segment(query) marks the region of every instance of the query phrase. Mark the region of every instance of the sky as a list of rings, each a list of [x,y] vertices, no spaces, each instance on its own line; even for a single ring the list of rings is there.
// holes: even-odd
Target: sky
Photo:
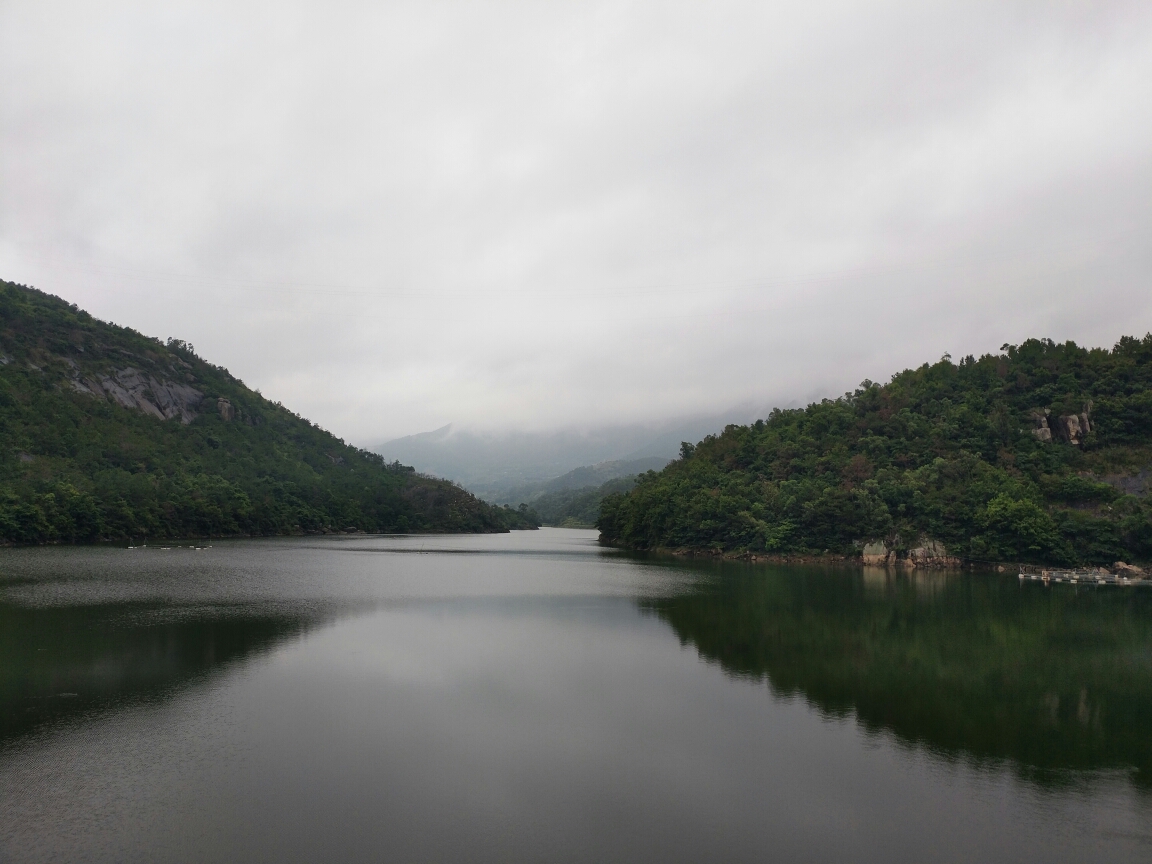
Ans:
[[[987,353],[1034,336],[1102,346],[1152,330],[1152,7],[1146,2],[673,2],[278,2],[0,0],[0,278],[32,285],[148,335],[187,339],[201,355],[344,438],[365,445],[450,424],[488,431],[582,428],[721,412],[735,405],[799,405],[940,357]]]

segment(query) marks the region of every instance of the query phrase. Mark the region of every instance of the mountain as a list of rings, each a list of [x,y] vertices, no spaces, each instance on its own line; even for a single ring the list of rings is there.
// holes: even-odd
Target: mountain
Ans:
[[[414,465],[419,471],[453,480],[489,500],[512,500],[522,487],[543,483],[580,467],[612,461],[675,458],[682,440],[696,440],[733,422],[746,422],[756,417],[755,408],[738,407],[722,414],[677,419],[657,424],[607,426],[584,430],[559,430],[543,432],[485,432],[445,426],[437,430],[399,438],[370,448],[390,461],[395,460]]]
[[[516,505],[526,503],[533,505],[544,496],[576,491],[588,491],[618,478],[627,477],[662,468],[671,460],[665,456],[627,460],[612,460],[577,468],[552,479],[513,487],[487,499],[493,503]]]
[[[603,499],[610,494],[626,492],[634,488],[639,475],[631,474],[609,480],[599,486],[561,489],[544,493],[531,501],[531,509],[545,525],[569,528],[593,528],[599,518]]]
[[[181,340],[160,341],[96,319],[65,301],[31,288],[0,281],[0,542],[30,542],[322,532],[341,530],[490,532],[534,526],[530,514],[491,506],[449,482],[421,476],[412,469],[351,446],[249,388],[223,368],[208,363]]]
[[[551,480],[515,487],[503,493],[503,497],[492,499],[494,503],[530,506],[533,513],[546,525],[579,528],[593,528],[599,516],[601,500],[608,494],[631,490],[638,474],[664,467],[670,460],[664,457],[649,457],[644,459],[607,461],[588,466],[583,466]]]
[[[753,425],[734,426],[682,449],[680,457],[659,473],[643,475],[631,492],[605,497],[598,526],[605,541],[632,548],[674,548],[736,553],[751,552],[865,554],[868,561],[897,563],[917,559],[1101,564],[1152,559],[1152,501],[1147,494],[1152,476],[1152,337],[1124,337],[1111,351],[1034,339],[978,359],[968,356],[955,365],[949,358],[897,374],[885,386],[864,381],[856,391],[797,410],[777,410]]]

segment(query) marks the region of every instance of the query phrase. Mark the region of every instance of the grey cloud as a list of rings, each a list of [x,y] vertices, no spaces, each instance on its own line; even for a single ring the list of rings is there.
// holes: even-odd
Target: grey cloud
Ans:
[[[1152,10],[1144,3],[486,3],[8,3],[0,11],[0,275],[39,286],[140,331],[182,337],[253,385],[344,436],[367,443],[445,425],[536,429],[640,422],[829,395],[950,351],[956,357],[1036,335],[1099,344],[1152,329],[1149,183],[1152,179]]]

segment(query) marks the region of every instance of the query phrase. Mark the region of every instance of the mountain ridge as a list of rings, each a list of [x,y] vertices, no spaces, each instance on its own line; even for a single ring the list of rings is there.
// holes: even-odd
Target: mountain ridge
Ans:
[[[661,469],[671,460],[660,456],[628,460],[608,460],[591,465],[581,466],[552,479],[530,484],[514,487],[485,499],[491,503],[517,505],[521,503],[532,505],[542,497],[555,494],[593,489],[619,478],[641,474],[647,471]]]
[[[170,338],[167,343],[96,319],[75,305],[36,289],[0,280],[0,542],[94,541],[138,537],[196,537],[346,531],[496,531],[535,526],[529,514],[490,506],[453,483],[420,475],[411,468],[355,447],[249,388],[230,372],[199,357],[191,344]]]
[[[605,462],[661,458],[669,460],[676,456],[681,441],[690,438],[695,440],[732,422],[754,420],[757,411],[748,405],[717,414],[684,417],[650,425],[639,424],[529,432],[478,431],[449,424],[430,431],[398,438],[369,448],[390,460],[399,460],[415,466],[421,471],[458,482],[487,500],[508,500],[522,488],[542,484],[573,470]]]

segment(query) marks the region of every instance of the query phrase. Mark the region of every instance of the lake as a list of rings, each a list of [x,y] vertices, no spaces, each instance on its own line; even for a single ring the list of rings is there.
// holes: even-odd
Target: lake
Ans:
[[[214,542],[209,547],[7,549],[0,551],[0,861],[232,862],[253,861],[1115,862],[1152,860],[1152,591],[1021,584],[1012,574],[951,574],[681,561],[633,555],[597,546],[595,532],[547,529],[491,536],[327,537]]]

